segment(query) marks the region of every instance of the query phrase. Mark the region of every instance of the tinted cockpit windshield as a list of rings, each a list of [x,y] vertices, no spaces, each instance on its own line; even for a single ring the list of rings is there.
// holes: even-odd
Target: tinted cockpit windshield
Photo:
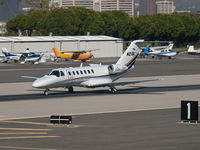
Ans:
[[[59,71],[53,71],[48,75],[53,75],[59,77],[60,75]]]

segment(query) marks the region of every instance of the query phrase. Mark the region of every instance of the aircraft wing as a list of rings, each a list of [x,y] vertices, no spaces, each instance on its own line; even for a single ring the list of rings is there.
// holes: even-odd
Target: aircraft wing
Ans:
[[[83,51],[89,52],[99,50],[101,49],[88,49],[90,50],[85,50]]]
[[[81,50],[67,51],[61,51],[61,53],[79,53],[84,52],[82,51],[89,52],[98,50],[100,49],[90,49],[88,50]]]
[[[29,79],[36,80],[38,79],[38,77],[26,76],[21,76],[21,78]]]
[[[61,51],[61,53],[81,53],[81,51]]]
[[[160,79],[150,79],[148,80],[144,80],[130,81],[114,82],[110,83],[105,83],[94,86],[96,87],[100,87],[107,86],[111,87],[109,86],[120,86],[130,84],[135,84],[143,82],[157,81]]]

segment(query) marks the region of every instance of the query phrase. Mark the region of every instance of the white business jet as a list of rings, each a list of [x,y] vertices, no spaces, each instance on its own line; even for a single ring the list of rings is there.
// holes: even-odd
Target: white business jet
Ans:
[[[144,40],[135,40],[137,41],[133,41],[124,53],[117,62],[116,64],[107,65],[95,64],[91,64],[88,66],[73,67],[53,69],[50,73],[40,78],[27,76],[21,76],[24,78],[34,79],[35,80],[32,85],[35,88],[45,89],[44,94],[48,96],[49,89],[61,87],[68,88],[68,90],[71,94],[73,91],[73,86],[78,86],[90,88],[101,87],[109,87],[109,91],[113,93],[117,93],[117,89],[114,87],[120,85],[133,84],[143,82],[154,81],[158,79],[147,80],[131,81],[117,82],[113,82],[115,81],[121,77],[126,73],[135,67],[134,66],[136,59],[139,54],[141,50],[138,46],[138,44],[144,42]]]
[[[194,50],[194,46],[189,46],[188,50],[188,54],[191,54],[196,55],[200,54],[200,49],[198,50]]]

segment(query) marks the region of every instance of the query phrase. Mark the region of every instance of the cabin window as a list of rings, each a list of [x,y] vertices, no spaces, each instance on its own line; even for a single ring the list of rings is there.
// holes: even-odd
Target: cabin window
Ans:
[[[79,75],[79,73],[80,72],[76,71],[77,75]]]
[[[84,73],[87,74],[86,70],[84,70]]]
[[[68,73],[71,77],[71,72],[69,72]]]
[[[64,72],[62,70],[61,72],[60,70],[61,76],[64,76]]]
[[[89,74],[90,74],[90,70],[87,70]]]
[[[80,70],[80,73],[83,74],[82,70]]]
[[[59,71],[52,71],[50,75],[53,75],[59,77],[60,75]]]
[[[75,75],[75,73],[76,72],[72,71],[73,75]]]
[[[92,68],[91,72],[94,74],[94,70]]]

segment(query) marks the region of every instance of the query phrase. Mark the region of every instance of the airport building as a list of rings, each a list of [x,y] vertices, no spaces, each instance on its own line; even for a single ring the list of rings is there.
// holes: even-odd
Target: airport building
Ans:
[[[31,36],[33,37],[26,36],[4,37],[0,37],[0,47],[1,49],[5,47],[9,52],[18,53],[25,52],[25,51],[28,47],[30,51],[38,53],[44,53],[46,57],[47,56],[50,56],[53,52],[52,48],[56,48],[60,50],[61,51],[83,50],[94,49],[100,49],[92,52],[95,58],[96,57],[119,57],[122,55],[123,51],[123,40],[119,38],[114,38],[114,37],[99,35],[101,36]]]
[[[52,0],[50,5],[57,5],[55,6],[61,7],[68,8],[72,6],[79,6],[84,7],[88,9],[93,9],[93,10],[102,12],[103,11],[120,10],[122,10],[126,12],[129,16],[134,16],[134,0]]]

